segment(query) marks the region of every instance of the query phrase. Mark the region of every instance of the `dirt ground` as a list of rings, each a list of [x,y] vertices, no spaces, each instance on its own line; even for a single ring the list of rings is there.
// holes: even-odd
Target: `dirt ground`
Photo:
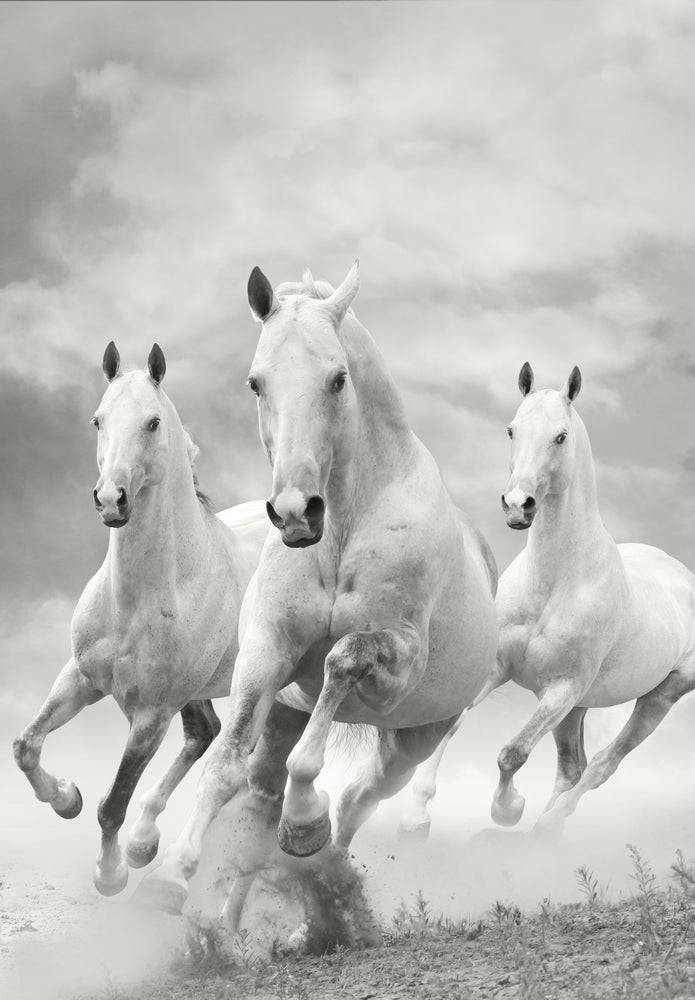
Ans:
[[[214,955],[201,962],[186,958],[183,920],[123,903],[98,899],[87,879],[76,888],[71,878],[28,878],[21,864],[5,866],[0,893],[0,995],[15,1000],[244,1000],[248,997],[276,1000],[339,998],[367,1000],[495,998],[533,1000],[595,1000],[618,997],[646,1000],[695,996],[695,900],[689,878],[658,885],[646,859],[640,882],[633,857],[633,895],[611,902],[597,877],[587,868],[584,883],[574,871],[580,902],[559,904],[547,899],[521,909],[513,903],[497,901],[475,917],[440,916],[421,891],[380,920],[385,942],[379,947],[352,950],[340,947],[320,956],[278,956],[270,962],[257,958],[251,939],[243,935],[235,942],[236,962],[222,966]]]

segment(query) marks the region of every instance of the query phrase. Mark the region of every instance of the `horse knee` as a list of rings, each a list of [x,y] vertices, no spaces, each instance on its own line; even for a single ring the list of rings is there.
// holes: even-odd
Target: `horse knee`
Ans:
[[[120,806],[119,808],[109,801],[108,797],[104,797],[99,803],[97,811],[97,817],[99,825],[104,834],[108,834],[116,832],[121,828],[125,819],[126,807]]]
[[[497,762],[500,771],[504,774],[513,774],[522,767],[528,758],[528,754],[515,745],[511,744],[502,749],[498,757]]]
[[[13,743],[13,749],[14,757],[18,767],[25,773],[32,771],[39,765],[40,751],[36,744],[23,733],[16,737]]]
[[[339,640],[328,654],[325,663],[326,673],[332,678],[339,680],[359,681],[377,662],[375,645],[372,634],[367,632],[350,633]]]

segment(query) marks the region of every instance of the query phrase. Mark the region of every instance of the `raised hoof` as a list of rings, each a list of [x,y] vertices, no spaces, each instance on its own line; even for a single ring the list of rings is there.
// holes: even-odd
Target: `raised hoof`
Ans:
[[[516,795],[510,805],[501,806],[495,797],[493,801],[491,809],[491,815],[494,822],[499,825],[505,827],[511,827],[516,825],[520,820],[523,814],[525,803],[524,797],[520,795]]]
[[[320,851],[330,839],[331,831],[331,825],[329,816],[327,812],[307,824],[293,824],[281,816],[278,828],[278,841],[283,852],[294,857],[308,857]]]
[[[126,849],[126,856],[129,867],[137,869],[142,868],[148,865],[157,855],[159,843],[158,839],[153,842],[128,842]]]
[[[402,820],[398,827],[397,834],[398,839],[404,841],[427,841],[430,832],[431,822],[429,819],[424,821],[412,821]]]
[[[141,882],[133,896],[133,901],[142,906],[159,910],[174,915],[180,915],[188,897],[188,891],[185,881],[162,875],[155,871]]]
[[[128,881],[128,867],[125,865],[119,867],[112,872],[107,874],[102,873],[98,867],[94,875],[94,885],[101,895],[108,897],[116,895],[125,889]]]
[[[65,819],[73,819],[79,815],[83,806],[83,800],[80,792],[76,785],[71,782],[67,792],[71,793],[66,805],[59,807],[53,804],[52,807],[58,816]],[[66,796],[60,796],[64,800]]]

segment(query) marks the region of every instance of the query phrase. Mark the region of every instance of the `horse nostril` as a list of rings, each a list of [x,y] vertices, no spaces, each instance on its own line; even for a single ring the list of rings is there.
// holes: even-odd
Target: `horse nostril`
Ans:
[[[118,493],[117,500],[117,504],[118,508],[122,508],[127,506],[127,496],[126,491],[122,488],[120,488]]]
[[[95,507],[98,511],[102,509],[102,505],[99,500],[98,493],[96,489],[93,490],[93,496]]]
[[[509,511],[509,506],[507,502],[506,501],[505,496],[503,493],[501,496],[501,503],[503,511],[503,512],[508,513]]]
[[[527,499],[523,502],[522,507],[523,510],[528,513],[532,512],[536,506],[535,498],[531,497],[527,497]]]
[[[282,518],[281,519],[270,501],[266,501],[266,511],[271,522],[276,528],[280,529],[284,526],[284,522]]]
[[[308,500],[305,510],[305,516],[307,521],[311,522],[323,517],[325,510],[325,503],[321,496],[315,495]]]

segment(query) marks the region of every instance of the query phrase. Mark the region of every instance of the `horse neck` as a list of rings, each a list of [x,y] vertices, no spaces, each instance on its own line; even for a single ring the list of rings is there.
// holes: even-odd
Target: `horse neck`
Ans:
[[[588,433],[578,414],[573,412],[576,444],[574,470],[569,486],[564,492],[546,496],[530,529],[527,549],[528,565],[532,589],[544,595],[564,580],[586,579],[586,570],[599,559],[607,544],[613,544],[604,527],[598,505],[594,464]]]
[[[143,593],[173,592],[179,582],[198,572],[208,559],[208,538],[205,525],[206,512],[197,496],[183,428],[177,418],[170,422],[169,461],[165,477],[157,484],[143,489],[135,502],[129,523],[120,529],[110,529],[108,557],[110,581],[117,603],[124,606],[136,604]]]
[[[348,509],[353,513],[404,470],[414,454],[415,439],[408,422],[403,401],[383,358],[370,334],[353,315],[347,314],[341,328],[341,339],[346,352],[351,380],[355,390],[358,410],[356,446],[347,463],[335,463],[328,485],[329,514],[344,514]]]

